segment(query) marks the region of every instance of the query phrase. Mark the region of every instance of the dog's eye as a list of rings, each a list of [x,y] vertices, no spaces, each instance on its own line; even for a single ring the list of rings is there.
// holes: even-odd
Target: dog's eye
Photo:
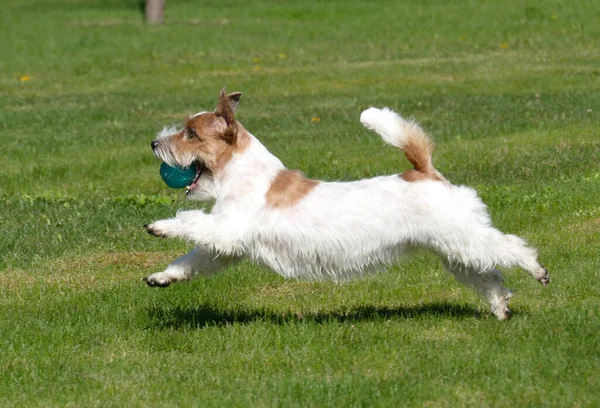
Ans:
[[[187,128],[186,130],[186,134],[188,139],[199,139],[199,137],[193,128]]]

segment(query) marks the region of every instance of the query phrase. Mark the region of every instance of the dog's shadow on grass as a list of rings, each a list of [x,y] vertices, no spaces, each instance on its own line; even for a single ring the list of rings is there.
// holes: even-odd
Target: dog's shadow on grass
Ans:
[[[268,310],[247,310],[225,309],[206,304],[190,308],[175,307],[171,308],[152,307],[148,311],[151,327],[160,329],[189,327],[200,328],[211,326],[222,326],[230,324],[248,324],[254,322],[267,322],[280,325],[285,324],[344,322],[353,323],[358,322],[397,319],[414,319],[426,317],[443,317],[453,319],[459,319],[482,316],[480,311],[471,307],[447,303],[433,303],[422,305],[395,307],[375,306],[359,306],[342,311],[337,310],[303,314],[291,311],[287,312]]]

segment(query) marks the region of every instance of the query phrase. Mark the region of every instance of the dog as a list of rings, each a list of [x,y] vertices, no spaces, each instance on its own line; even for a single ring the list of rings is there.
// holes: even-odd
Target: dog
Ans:
[[[414,168],[398,174],[346,182],[328,182],[309,179],[301,171],[289,169],[234,118],[241,95],[238,91],[227,95],[223,88],[214,112],[201,112],[187,118],[182,129],[163,129],[151,145],[156,156],[171,166],[186,167],[196,165],[196,178],[186,191],[189,198],[202,201],[215,200],[210,214],[200,210],[178,212],[175,218],[156,221],[144,227],[155,237],[181,238],[193,242],[195,249],[173,261],[165,271],[152,274],[142,279],[150,286],[165,287],[174,282],[190,280],[199,275],[208,276],[244,258],[266,265],[285,278],[345,280],[377,271],[415,249],[424,248],[437,254],[445,267],[459,281],[477,290],[490,304],[492,313],[501,321],[512,316],[507,304],[512,294],[503,284],[503,276],[497,267],[520,267],[545,286],[551,281],[548,272],[538,261],[537,252],[518,236],[505,234],[493,227],[485,205],[470,187],[452,185],[432,164],[433,142],[416,122],[404,119],[388,108],[370,108],[362,112],[360,120],[364,126],[380,135],[385,142],[401,150]]]

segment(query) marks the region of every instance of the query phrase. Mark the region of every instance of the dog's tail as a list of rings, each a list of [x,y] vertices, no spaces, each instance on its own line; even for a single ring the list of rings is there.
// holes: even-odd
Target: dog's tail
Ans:
[[[430,179],[445,180],[441,175],[434,167],[432,163],[433,142],[421,127],[416,122],[406,120],[393,111],[387,108],[380,109],[372,107],[362,112],[360,119],[361,123],[367,128],[373,130],[381,136],[385,142],[403,150],[407,159],[412,163],[415,169],[414,171],[410,171],[410,179]]]

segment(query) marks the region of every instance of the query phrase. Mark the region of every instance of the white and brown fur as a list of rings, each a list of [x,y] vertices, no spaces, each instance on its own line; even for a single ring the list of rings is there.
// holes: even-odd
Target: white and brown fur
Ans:
[[[163,131],[152,144],[155,154],[170,165],[184,167],[197,163],[199,171],[187,194],[191,199],[215,201],[210,214],[200,210],[179,212],[174,218],[156,221],[146,226],[149,233],[159,237],[177,237],[193,242],[196,248],[172,262],[165,271],[147,276],[144,280],[149,286],[167,286],[173,282],[189,280],[198,275],[210,275],[245,257],[266,265],[285,278],[344,280],[378,270],[416,248],[429,249],[438,255],[447,269],[460,281],[473,287],[487,299],[494,314],[501,320],[511,316],[506,304],[512,293],[502,285],[503,277],[497,267],[519,266],[545,286],[549,281],[548,272],[537,262],[537,252],[517,236],[504,234],[492,226],[485,206],[472,188],[450,184],[434,167],[430,158],[434,144],[418,124],[405,120],[389,109],[368,108],[361,115],[361,123],[381,136],[388,143],[402,150],[415,168],[402,173],[349,182],[328,182],[311,180],[297,170],[289,170],[234,118],[241,93],[227,94],[222,90],[215,112],[202,112],[187,119],[182,130]]]

